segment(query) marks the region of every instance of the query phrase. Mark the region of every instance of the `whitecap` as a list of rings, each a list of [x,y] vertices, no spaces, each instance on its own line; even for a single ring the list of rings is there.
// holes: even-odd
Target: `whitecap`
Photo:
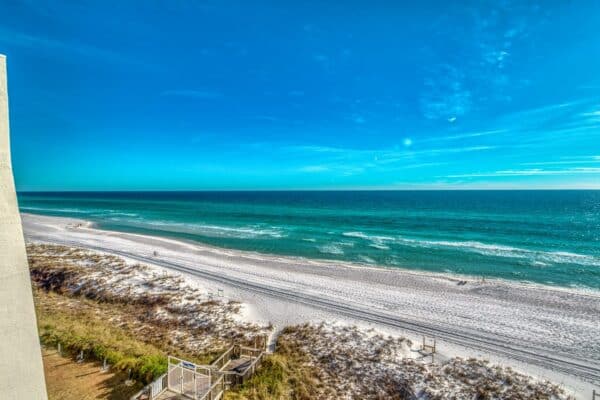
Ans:
[[[156,226],[162,229],[169,230],[175,232],[195,234],[203,235],[213,237],[248,239],[264,237],[280,238],[285,236],[282,231],[272,227],[247,226],[241,227],[235,227],[206,224],[188,223],[184,223],[168,221],[152,220],[154,221],[142,221],[132,222],[132,225],[145,226]]]
[[[56,212],[62,212],[69,213],[86,214],[92,211],[90,210],[84,210],[73,208],[51,208],[37,207],[25,206],[21,206],[20,209],[26,211],[35,211]]]
[[[352,231],[354,232],[343,232],[342,235],[345,236],[349,237],[362,238],[364,239],[368,237],[367,235],[361,232],[356,232]]]
[[[381,243],[374,243],[376,242],[369,244],[369,247],[375,248],[381,250],[389,250],[390,248],[390,247]]]
[[[378,235],[371,235],[358,231],[353,231],[351,232],[343,232],[342,235],[348,237],[360,238],[363,239],[373,241],[393,241],[394,239],[393,237]]]
[[[325,245],[319,246],[317,248],[321,253],[337,255],[343,255],[344,253],[343,249],[339,246],[335,244],[329,244]]]
[[[533,264],[539,266],[550,263],[575,264],[593,266],[600,266],[600,258],[592,256],[568,252],[549,252],[520,248],[497,244],[490,244],[474,241],[438,241],[420,240],[405,238],[398,238],[396,242],[413,247],[438,248],[452,248],[488,256],[522,259],[527,259]]]

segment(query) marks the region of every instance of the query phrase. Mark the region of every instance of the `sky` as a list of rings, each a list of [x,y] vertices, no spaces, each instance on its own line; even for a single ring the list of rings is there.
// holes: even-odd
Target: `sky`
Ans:
[[[298,189],[489,189],[600,188],[600,1],[425,1],[413,2],[379,1],[241,2],[225,1],[118,2],[114,1],[52,2],[26,0],[0,3],[0,53],[7,55],[13,165],[17,190],[275,190]]]

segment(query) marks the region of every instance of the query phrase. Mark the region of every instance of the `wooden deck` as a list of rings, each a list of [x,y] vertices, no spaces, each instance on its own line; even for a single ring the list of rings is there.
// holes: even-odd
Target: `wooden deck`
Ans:
[[[234,372],[243,373],[252,363],[255,358],[242,356],[242,357],[235,359],[231,359],[219,370],[224,372],[229,371]]]
[[[189,400],[189,397],[187,397],[181,394],[176,393],[169,390],[167,390],[159,395],[155,400]]]
[[[264,352],[263,348],[255,348],[238,345],[233,345],[210,365],[198,365],[172,356],[168,356],[168,372],[140,391],[131,400],[149,400],[153,393],[161,393],[150,400],[182,400],[186,399],[209,400],[222,400],[225,391],[233,387],[244,383],[249,377],[253,375],[260,364]]]
[[[166,390],[166,391],[162,393],[157,397],[152,400],[189,400],[193,398],[194,397],[187,396],[177,393],[174,392],[170,390]],[[214,400],[222,398],[222,391],[221,394],[217,396],[211,398]],[[200,398],[205,395],[208,391],[208,390],[204,392],[200,395],[199,393],[199,398]]]

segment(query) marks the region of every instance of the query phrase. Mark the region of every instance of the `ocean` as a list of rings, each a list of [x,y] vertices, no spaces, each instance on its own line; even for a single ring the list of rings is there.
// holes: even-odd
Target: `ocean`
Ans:
[[[94,222],[98,228],[184,239],[216,246],[264,253],[343,261],[390,268],[399,268],[532,282],[556,286],[600,289],[600,191],[280,191],[274,192],[98,192],[18,193],[21,212],[86,219]]]

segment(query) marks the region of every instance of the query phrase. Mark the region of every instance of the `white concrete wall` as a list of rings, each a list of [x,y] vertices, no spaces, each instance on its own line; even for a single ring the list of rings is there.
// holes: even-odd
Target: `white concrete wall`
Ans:
[[[10,156],[8,102],[5,56],[0,55],[0,398],[26,400],[47,399],[41,354],[27,260],[20,216],[18,209]]]

